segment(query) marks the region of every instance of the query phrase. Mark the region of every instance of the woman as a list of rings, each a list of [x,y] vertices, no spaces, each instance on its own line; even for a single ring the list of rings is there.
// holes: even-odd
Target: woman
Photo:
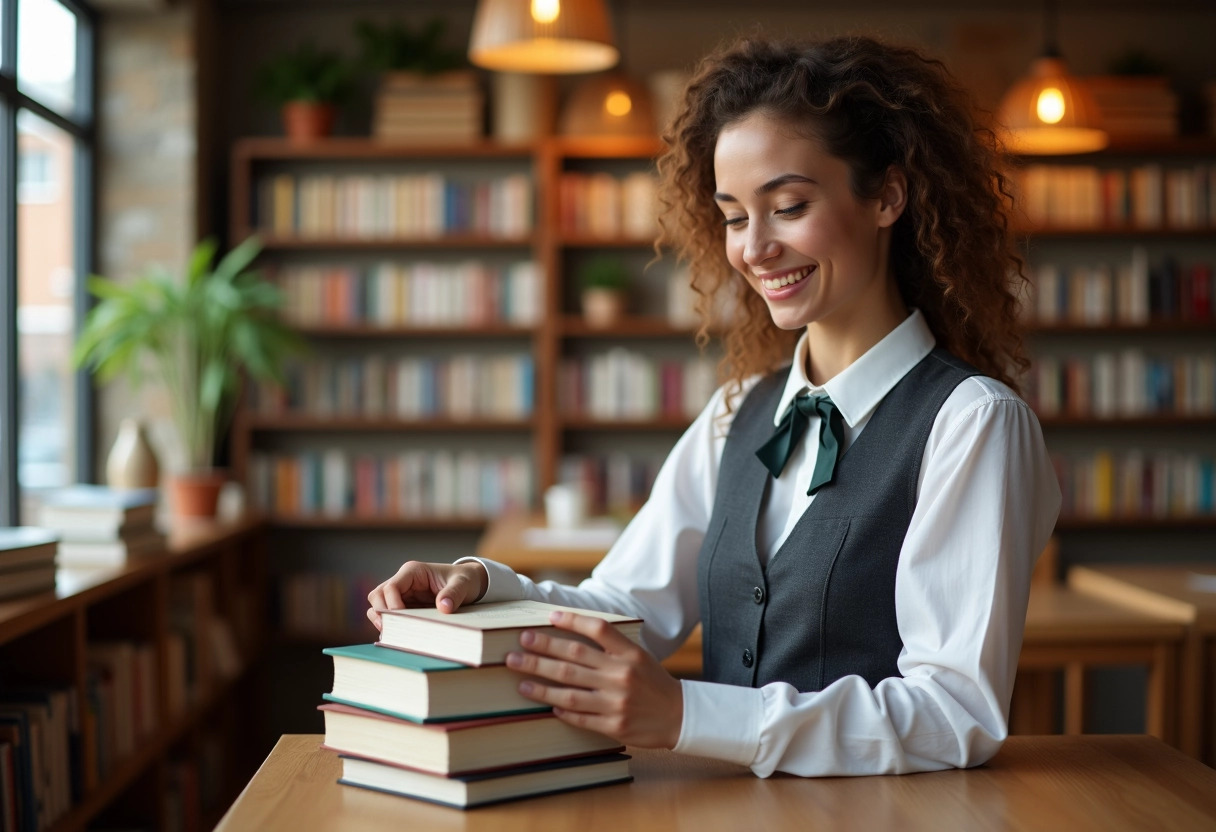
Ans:
[[[736,761],[764,777],[777,770],[803,775],[896,773],[976,765],[992,757],[1004,739],[1032,568],[1058,516],[1059,494],[1037,421],[1017,395],[1013,374],[1026,368],[1016,323],[1019,264],[1008,239],[1008,197],[993,134],[976,123],[968,97],[938,62],[866,38],[841,38],[810,45],[747,40],[706,58],[691,81],[661,160],[664,236],[690,265],[704,317],[733,297],[725,341],[727,380],[665,461],[650,498],[591,577],[577,587],[533,582],[492,561],[466,560],[450,566],[410,563],[370,594],[369,616],[379,627],[378,609],[433,603],[447,612],[472,601],[528,598],[643,617],[646,652],[592,619],[565,614],[553,623],[594,639],[604,650],[528,632],[507,663],[542,680],[520,688],[566,721],[636,744]],[[675,681],[657,663],[703,624],[704,681]]]

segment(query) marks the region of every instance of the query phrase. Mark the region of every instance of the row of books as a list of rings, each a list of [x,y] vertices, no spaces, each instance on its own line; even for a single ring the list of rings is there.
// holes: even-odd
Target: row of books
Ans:
[[[257,228],[274,235],[307,238],[393,239],[435,239],[454,234],[474,234],[498,238],[516,239],[531,233],[534,226],[534,187],[529,175],[518,174],[477,179],[454,179],[437,172],[421,174],[294,174],[285,172],[262,178],[257,185]]]
[[[369,574],[348,574],[329,572],[301,571],[282,574],[277,583],[275,618],[283,632],[296,635],[328,635],[369,631],[370,625],[366,616],[369,593],[382,582],[383,576],[376,577]]]
[[[383,612],[379,643],[324,649],[334,663],[333,691],[324,695],[325,747],[339,754],[343,763],[340,783],[466,809],[496,802],[629,781],[628,759],[615,739],[562,722],[548,707],[522,696],[518,688],[524,677],[504,665],[506,653],[517,648],[522,628],[553,631],[548,618],[557,607],[530,601],[479,604],[442,617],[433,607]],[[640,641],[642,621],[608,613],[579,611],[602,618],[635,643]]]
[[[83,744],[96,737],[85,728],[89,717],[81,709],[79,700],[72,689],[52,686],[0,687],[0,826],[19,832],[41,832],[52,827],[84,793],[84,767],[89,756]]]
[[[1067,357],[1043,356],[1036,358],[1028,387],[1028,401],[1040,416],[1066,414],[1104,418],[1129,417],[1157,414],[1197,415],[1216,414],[1216,353],[1180,355],[1168,359],[1150,357],[1137,348],[1118,352],[1102,352],[1086,357]]]
[[[623,453],[602,455],[578,454],[563,455],[559,465],[559,481],[576,485],[584,496],[588,512],[593,515],[612,515],[616,517],[631,517],[649,497],[653,484],[663,460],[642,458]]]
[[[51,591],[56,586],[56,560],[58,548],[58,538],[47,530],[35,527],[9,527],[0,529],[0,601],[11,598]]]
[[[1116,228],[1122,227],[1195,229],[1216,226],[1216,165],[1200,164],[1185,168],[1150,163],[1128,168],[1101,168],[1089,165],[1057,165],[1031,164],[1012,173],[1019,207],[1032,227]]]
[[[355,415],[372,418],[391,416],[403,419],[441,418],[464,419],[476,418],[525,419],[533,412],[535,374],[532,356],[463,354],[443,358],[425,357],[390,358],[377,353],[346,359],[325,359],[293,363],[284,369],[285,384],[260,383],[252,387],[250,404],[253,411],[264,414],[300,413],[318,416]]]
[[[86,682],[88,719],[85,724],[93,736],[86,739],[83,747],[95,749],[95,759],[87,759],[85,764],[96,769],[95,783],[106,777],[124,760],[130,757],[144,740],[155,732],[159,718],[156,650],[152,643],[127,640],[89,643],[86,654],[87,668]]]
[[[559,409],[566,415],[602,419],[648,419],[662,417],[693,418],[703,409],[718,385],[714,361],[699,357],[682,360],[657,360],[640,352],[618,346],[602,353],[561,361],[558,372]]]
[[[1113,265],[1105,264],[1082,265],[1065,268],[1055,263],[1043,263],[1031,270],[1031,297],[1024,308],[1035,322],[1047,324],[1067,322],[1098,326],[1114,323],[1143,324],[1153,320],[1199,321],[1216,319],[1216,292],[1213,285],[1213,266],[1209,263],[1180,264],[1175,258],[1166,258],[1152,266],[1143,247],[1134,247],[1129,261]]]
[[[1216,460],[1196,454],[1128,451],[1117,454],[1107,451],[1100,451],[1092,455],[1072,456],[1053,454],[1052,459],[1062,492],[1061,515],[1086,518],[1139,517],[1151,518],[1209,516],[1216,514]]]
[[[353,454],[341,449],[286,454],[255,453],[251,456],[249,470],[250,495],[256,508],[286,515],[427,518],[485,517],[513,510],[523,510],[533,502],[534,482],[531,460],[527,455],[439,451],[413,451],[397,454]]]
[[[539,266],[531,260],[498,267],[477,260],[458,263],[413,262],[405,263],[382,262],[369,266],[287,266],[278,271],[277,280],[284,293],[283,318],[289,323],[301,325],[366,325],[382,327],[417,326],[477,326],[494,323],[530,327],[540,320],[543,309],[543,282]]]
[[[613,239],[622,237],[644,240],[653,239],[658,231],[657,179],[652,173],[638,171],[619,178],[605,172],[587,174],[572,172],[562,174],[559,186],[560,227],[565,234]]]

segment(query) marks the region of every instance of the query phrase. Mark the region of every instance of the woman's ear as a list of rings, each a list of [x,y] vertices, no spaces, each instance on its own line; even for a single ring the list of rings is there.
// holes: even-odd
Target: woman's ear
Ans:
[[[891,227],[902,214],[907,202],[907,177],[899,167],[892,165],[887,170],[879,197],[879,227]]]

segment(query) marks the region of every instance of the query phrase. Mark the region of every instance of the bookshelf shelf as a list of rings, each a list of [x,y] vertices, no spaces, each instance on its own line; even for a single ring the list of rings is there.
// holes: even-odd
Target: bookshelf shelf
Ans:
[[[1216,335],[1216,320],[1153,320],[1143,323],[1126,323],[1092,324],[1072,322],[1044,323],[1032,323],[1027,326],[1027,333],[1031,335],[1052,335],[1056,334],[1077,335],[1143,335],[1193,333]]]
[[[421,339],[432,338],[455,339],[471,339],[513,337],[535,337],[538,329],[493,323],[481,325],[461,326],[427,326],[389,327],[369,325],[344,325],[292,324],[293,331],[305,337],[316,338],[369,339]]]
[[[255,431],[299,431],[304,432],[391,431],[405,430],[417,432],[516,431],[531,431],[534,427],[534,419],[446,419],[414,420],[393,418],[343,417],[330,417],[299,415],[286,415],[266,416],[252,415],[246,417],[246,428]]]
[[[584,235],[568,233],[561,235],[557,245],[568,248],[605,249],[611,248],[618,249],[653,249],[654,240],[649,239],[626,237],[599,237],[592,235]]]
[[[413,251],[445,251],[455,249],[511,249],[532,247],[536,242],[531,236],[519,237],[493,237],[481,235],[449,235],[431,238],[372,237],[361,238],[341,236],[329,237],[297,237],[260,235],[264,250],[269,251],[344,251],[349,252],[366,251],[381,252],[386,250]],[[250,229],[240,236],[246,236],[254,231]]]
[[[1135,417],[1111,417],[1056,415],[1039,417],[1040,425],[1045,428],[1148,428],[1193,427],[1210,428],[1216,420],[1216,414],[1160,414]]]
[[[1044,226],[1032,228],[1019,228],[1016,232],[1019,237],[1027,239],[1088,238],[1102,239],[1117,236],[1128,239],[1212,239],[1216,234],[1216,227],[1148,227],[1126,226],[1091,227]]]
[[[1168,531],[1216,531],[1216,515],[1198,515],[1194,516],[1137,517],[1133,516],[1089,517],[1061,516],[1056,525],[1056,532],[1129,531],[1143,531],[1147,532]]]
[[[1200,156],[1216,156],[1216,137],[1201,135],[1189,135],[1172,137],[1137,139],[1119,139],[1103,150],[1092,153],[1067,156],[1053,156],[1015,157],[1016,162],[1039,161],[1088,163],[1095,160],[1104,160],[1113,158],[1146,156],[1155,157]]]
[[[432,532],[451,531],[481,531],[487,524],[490,518],[480,517],[425,517],[371,516],[345,515],[340,517],[301,515],[271,514],[267,519],[271,525],[281,528],[350,530],[390,530]]]
[[[482,142],[464,145],[457,144],[435,145],[399,144],[379,141],[366,137],[329,138],[304,145],[294,144],[284,139],[275,137],[255,137],[238,140],[234,148],[234,157],[241,160],[305,162],[309,161],[376,160],[408,160],[422,157],[437,159],[529,159],[535,151],[535,146],[529,143],[509,144]]]
[[[693,421],[686,417],[661,417],[657,418],[608,420],[579,417],[565,417],[561,420],[560,427],[566,431],[611,431],[622,432],[645,431],[685,431]]]
[[[677,337],[691,339],[695,332],[694,328],[674,326],[665,319],[657,317],[629,317],[616,322],[609,328],[600,328],[590,325],[582,316],[564,316],[559,325],[561,334],[566,337],[594,338]]]

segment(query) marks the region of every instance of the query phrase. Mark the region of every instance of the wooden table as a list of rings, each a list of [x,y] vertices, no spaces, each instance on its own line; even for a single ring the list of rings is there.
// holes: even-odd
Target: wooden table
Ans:
[[[340,765],[335,754],[319,749],[320,735],[286,735],[279,743],[217,827],[217,832],[319,832],[401,830],[527,832],[628,832],[649,830],[703,832],[719,830],[909,830],[1060,829],[1072,832],[1151,829],[1204,830],[1216,829],[1216,772],[1154,739],[1145,736],[1013,737],[992,762],[979,768],[899,776],[807,779],[781,775],[762,780],[739,766],[661,751],[631,750],[634,782],[480,808],[467,812],[337,784]]]
[[[1216,655],[1216,592],[1201,587],[1196,580],[1216,581],[1216,569],[1210,565],[1116,565],[1073,567],[1068,574],[1068,585],[1079,591],[1146,613],[1179,621],[1185,628],[1180,658],[1178,701],[1178,746],[1187,753],[1216,766]]]

